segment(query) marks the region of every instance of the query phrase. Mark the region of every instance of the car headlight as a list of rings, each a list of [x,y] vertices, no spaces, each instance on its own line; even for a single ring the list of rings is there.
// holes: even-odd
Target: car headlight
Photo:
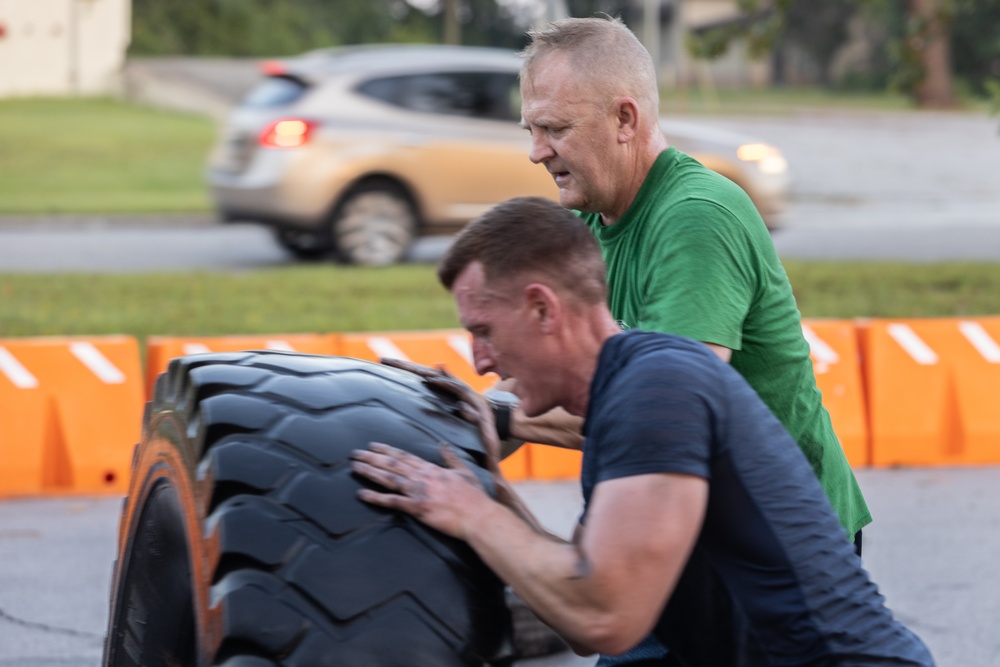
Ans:
[[[784,174],[788,169],[787,161],[776,147],[761,143],[742,144],[737,150],[737,155],[740,160],[754,163],[762,173],[770,175]]]

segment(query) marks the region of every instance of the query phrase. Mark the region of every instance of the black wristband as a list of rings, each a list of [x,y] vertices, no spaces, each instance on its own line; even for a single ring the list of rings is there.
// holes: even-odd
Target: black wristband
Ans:
[[[495,402],[491,401],[490,403],[493,413],[497,433],[499,440],[505,440],[510,437],[511,405],[506,402]]]

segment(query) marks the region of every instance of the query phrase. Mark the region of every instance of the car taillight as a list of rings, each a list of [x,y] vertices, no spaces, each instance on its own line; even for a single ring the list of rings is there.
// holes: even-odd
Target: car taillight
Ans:
[[[260,134],[259,142],[261,146],[269,148],[292,148],[301,146],[307,143],[316,124],[315,122],[294,118],[279,119],[271,124]]]

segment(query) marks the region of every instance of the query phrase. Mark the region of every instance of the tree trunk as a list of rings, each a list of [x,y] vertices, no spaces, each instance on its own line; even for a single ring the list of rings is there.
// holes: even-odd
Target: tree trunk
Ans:
[[[925,27],[921,34],[911,40],[911,47],[916,49],[920,55],[925,74],[916,91],[916,99],[919,106],[925,108],[952,108],[958,105],[954,91],[950,50],[950,30],[951,18],[947,8],[948,0],[911,0],[910,11],[924,22]]]
[[[461,32],[458,17],[458,4],[459,0],[444,0],[444,7],[443,18],[444,22],[443,39],[445,44],[457,45],[461,44]]]

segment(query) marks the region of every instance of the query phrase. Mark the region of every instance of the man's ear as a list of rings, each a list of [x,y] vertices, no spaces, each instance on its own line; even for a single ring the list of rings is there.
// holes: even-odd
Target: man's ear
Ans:
[[[620,143],[628,143],[637,135],[639,122],[639,106],[635,99],[627,96],[618,98],[615,103],[615,110],[618,133],[618,139]]]
[[[523,295],[532,320],[543,334],[550,334],[554,332],[562,314],[562,304],[555,292],[547,285],[540,283],[530,283],[523,289]]]

